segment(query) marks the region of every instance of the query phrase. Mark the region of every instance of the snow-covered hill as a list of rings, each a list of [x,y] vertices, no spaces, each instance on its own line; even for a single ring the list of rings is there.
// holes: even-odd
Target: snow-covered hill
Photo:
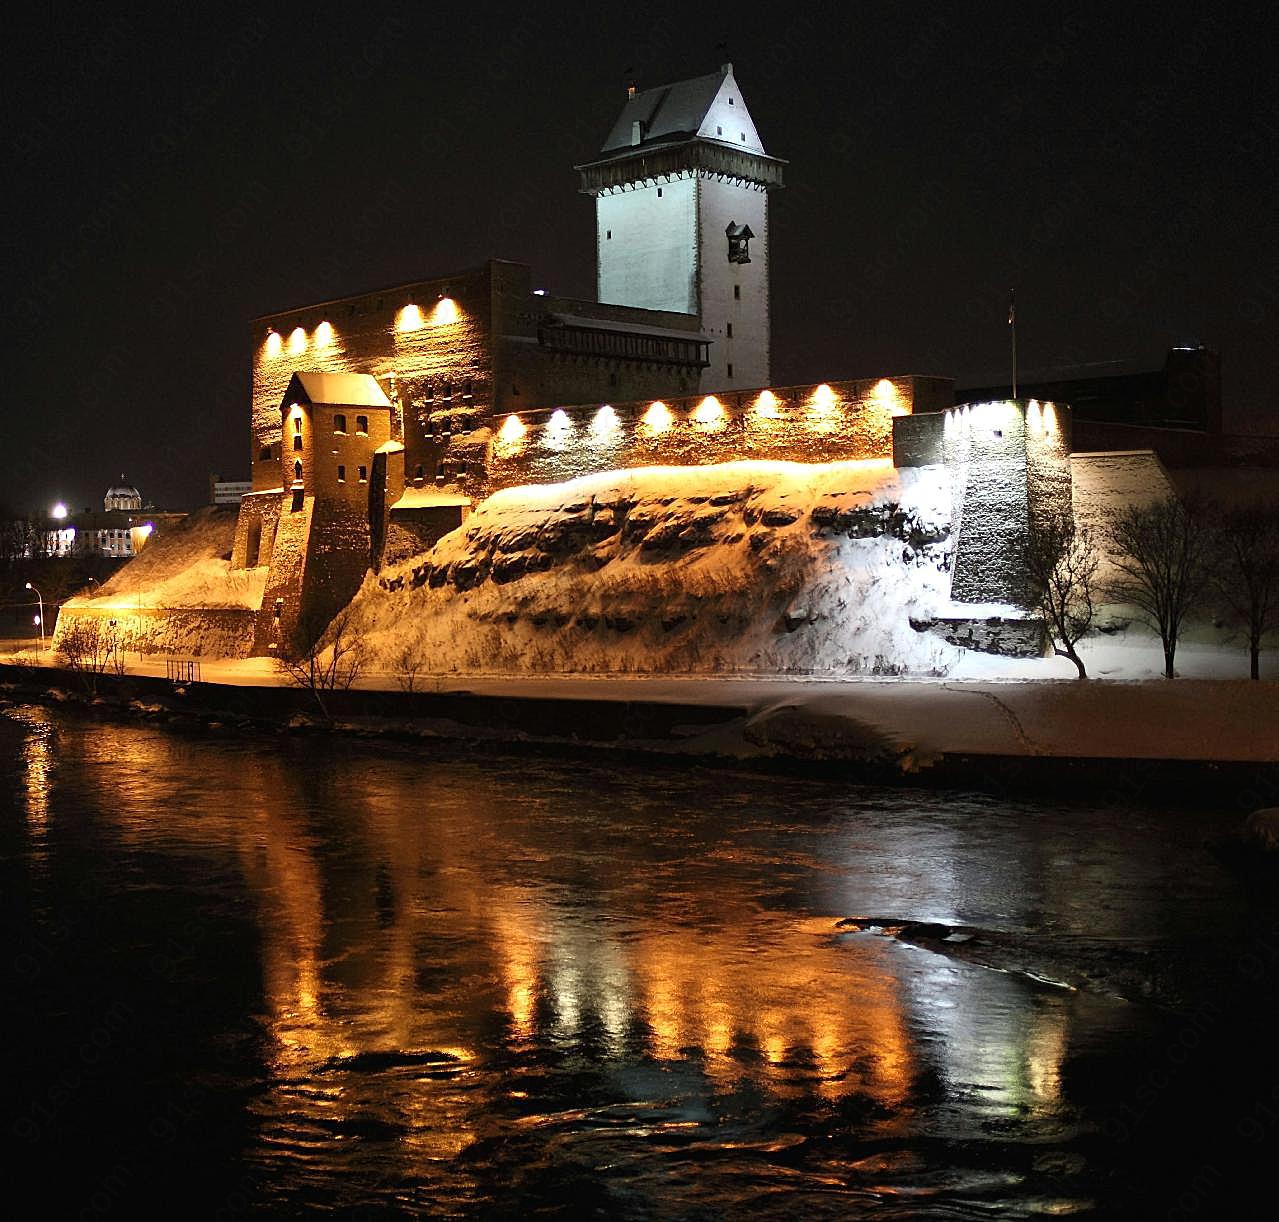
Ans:
[[[962,651],[910,626],[910,617],[925,618],[946,607],[951,557],[950,494],[944,469],[895,470],[887,460],[814,465],[748,461],[709,467],[635,469],[588,476],[562,484],[505,489],[481,504],[462,528],[445,537],[430,552],[367,579],[351,610],[373,648],[372,666],[390,670],[418,664],[425,671],[645,673],[803,672],[932,675],[947,673]]]

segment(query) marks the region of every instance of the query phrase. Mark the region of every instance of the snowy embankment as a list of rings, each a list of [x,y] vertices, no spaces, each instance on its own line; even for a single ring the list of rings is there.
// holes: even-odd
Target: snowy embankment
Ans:
[[[948,478],[942,469],[896,471],[887,460],[812,465],[747,461],[710,467],[637,469],[587,476],[563,484],[507,489],[483,502],[465,524],[423,555],[367,579],[351,609],[372,650],[372,667],[390,672],[410,665],[431,673],[789,673],[942,675],[956,663],[963,651],[909,625],[946,608],[952,547]]]
[[[260,606],[268,569],[264,566],[247,570],[232,570],[231,557],[236,525],[236,510],[210,506],[159,532],[138,555],[118,570],[106,583],[67,601],[59,611],[58,634],[82,617],[108,618],[119,622],[128,648],[202,656],[245,656],[252,644],[252,617]]]

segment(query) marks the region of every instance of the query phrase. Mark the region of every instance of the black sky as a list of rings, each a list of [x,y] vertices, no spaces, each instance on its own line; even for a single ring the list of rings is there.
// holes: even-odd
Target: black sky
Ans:
[[[1279,263],[1275,205],[1279,112],[1273,25],[1264,6],[980,4],[649,5],[639,8],[412,4],[230,8],[199,14],[174,5],[153,16],[114,7],[40,9],[6,32],[2,87],[10,184],[3,201],[6,369],[0,500],[19,510],[94,504],[120,471],[163,506],[190,507],[203,501],[209,471],[246,476],[250,317],[273,310],[472,266],[491,256],[527,261],[550,290],[593,297],[593,215],[570,167],[594,153],[622,104],[628,68],[643,86],[715,70],[723,41],[768,151],[789,160],[788,188],[772,198],[773,367],[777,383],[896,372],[941,373],[969,382],[1006,375],[1006,289],[1016,284],[1022,368],[1133,357],[1157,365],[1172,344],[1205,342],[1222,350],[1228,428],[1279,432],[1276,382]]]

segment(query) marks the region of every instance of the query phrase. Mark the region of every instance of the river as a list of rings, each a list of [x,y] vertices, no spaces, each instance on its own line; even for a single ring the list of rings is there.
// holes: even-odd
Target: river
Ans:
[[[896,788],[599,757],[557,758],[310,736],[213,736],[19,706],[0,713],[0,873],[5,909],[6,1139],[11,1189],[29,1179],[49,1217],[251,1217],[296,1215],[674,1218],[1234,1217],[1248,1188],[1265,1181],[1279,1109],[1273,1027],[1279,938],[1272,884],[1227,870],[1204,841],[1237,821],[1247,796],[1227,793],[1214,809],[1144,805],[1130,795],[1020,797]]]

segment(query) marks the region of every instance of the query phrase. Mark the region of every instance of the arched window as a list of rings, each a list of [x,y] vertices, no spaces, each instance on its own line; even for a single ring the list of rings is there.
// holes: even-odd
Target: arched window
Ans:
[[[335,414],[334,419],[334,433],[346,433],[347,429],[347,423],[345,414]]]
[[[365,415],[357,415],[356,420],[356,430],[357,434],[368,434],[368,417]]]
[[[303,465],[301,459],[296,459],[294,465],[294,478],[296,482],[301,482],[303,478]]]

